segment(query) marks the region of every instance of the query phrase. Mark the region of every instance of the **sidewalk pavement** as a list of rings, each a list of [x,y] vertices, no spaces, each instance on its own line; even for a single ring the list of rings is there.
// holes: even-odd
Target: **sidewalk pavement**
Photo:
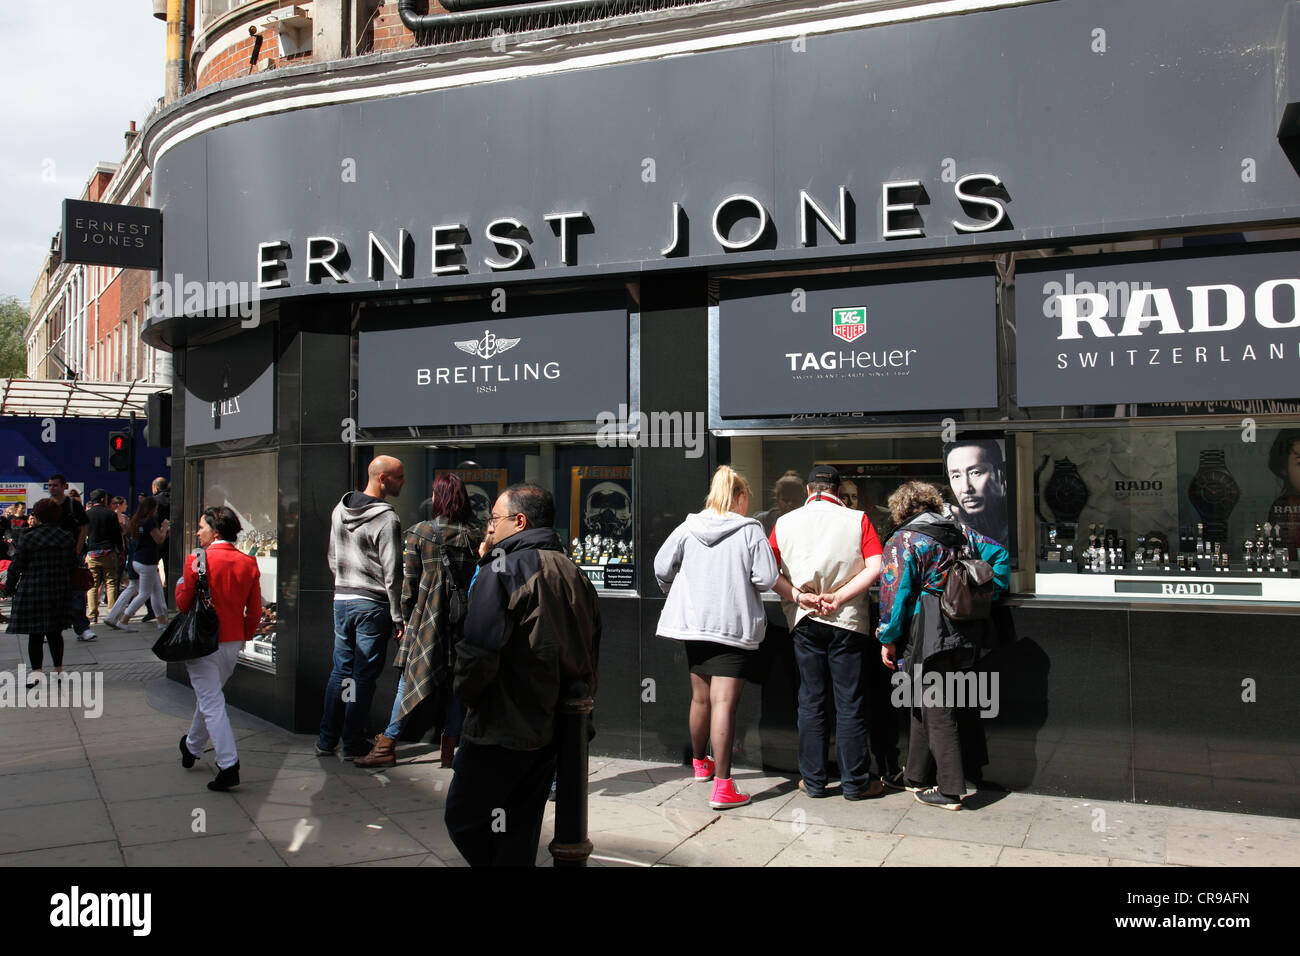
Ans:
[[[103,715],[89,718],[79,709],[0,707],[0,866],[464,866],[447,835],[442,817],[452,771],[438,767],[438,750],[422,743],[400,745],[398,767],[380,772],[362,771],[339,759],[314,756],[314,737],[293,734],[232,708],[240,753],[242,786],[230,793],[212,793],[204,786],[215,772],[211,751],[189,772],[180,767],[176,744],[192,715],[193,692],[167,678],[149,650],[157,631],[147,624],[134,634],[102,633],[98,642],[78,644],[68,631],[66,670],[104,674]],[[750,805],[719,812],[707,807],[712,785],[694,783],[689,767],[592,756],[589,807],[592,866],[709,865],[758,866],[1031,866],[1300,865],[1300,820],[981,790],[968,798],[961,813],[922,806],[908,792],[852,803],[838,797],[810,800],[789,776],[737,769],[737,784],[754,798]],[[0,672],[13,674],[27,652],[11,634],[0,637]],[[538,860],[548,866],[554,803],[548,807]]]

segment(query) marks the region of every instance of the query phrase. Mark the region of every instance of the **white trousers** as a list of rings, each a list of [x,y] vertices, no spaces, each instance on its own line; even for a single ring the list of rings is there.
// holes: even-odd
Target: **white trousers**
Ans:
[[[167,611],[166,598],[157,566],[131,562],[139,580],[132,580],[129,586],[120,596],[108,615],[108,620],[115,624],[128,620],[148,599],[157,620],[165,620]]]
[[[201,756],[210,738],[214,747],[218,769],[226,769],[238,762],[234,733],[228,717],[223,688],[235,670],[237,659],[246,642],[220,642],[217,652],[185,663],[196,698],[196,707],[186,745],[192,755]]]

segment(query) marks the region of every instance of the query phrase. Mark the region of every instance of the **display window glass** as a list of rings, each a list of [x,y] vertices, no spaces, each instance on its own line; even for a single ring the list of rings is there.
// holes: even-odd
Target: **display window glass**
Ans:
[[[264,453],[201,460],[192,464],[192,486],[199,490],[185,530],[186,551],[197,549],[197,522],[204,508],[224,505],[234,511],[242,527],[235,546],[256,559],[259,569],[263,610],[257,633],[252,640],[246,642],[239,658],[240,663],[274,672],[276,668],[276,621],[278,542],[277,525],[278,495],[276,453]]]
[[[433,479],[452,472],[464,480],[477,525],[482,532],[497,496],[514,482],[533,481],[553,494],[556,508],[555,530],[567,553],[600,591],[636,593],[637,581],[637,554],[634,467],[631,449],[603,448],[593,443],[560,442],[534,442],[517,444],[458,444],[454,447],[401,444],[377,444],[362,448],[358,459],[361,469],[376,455],[389,455],[402,460],[407,480],[402,495],[391,501],[405,530],[430,517]]]
[[[1300,599],[1296,574],[1300,544],[1300,424],[1258,424],[1250,421],[1219,425],[1174,425],[1048,430],[1018,437],[1032,446],[1038,571],[1037,594],[1111,595],[1290,601]]]
[[[732,437],[730,464],[748,478],[754,490],[751,512],[769,534],[779,516],[804,504],[806,477],[814,464],[833,464],[841,474],[841,498],[846,506],[866,513],[882,543],[893,530],[887,499],[904,482],[915,480],[930,482],[943,491],[950,512],[961,521],[1007,547],[1015,558],[1014,443],[999,433],[956,433],[948,443],[933,435],[887,437],[848,435],[821,437]]]

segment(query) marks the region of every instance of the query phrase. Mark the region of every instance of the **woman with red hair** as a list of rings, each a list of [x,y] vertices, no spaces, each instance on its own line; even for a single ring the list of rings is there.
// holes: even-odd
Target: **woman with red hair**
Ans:
[[[393,767],[396,763],[395,746],[406,717],[425,698],[435,693],[442,695],[441,765],[449,768],[460,733],[465,711],[449,687],[454,670],[454,646],[459,637],[461,621],[449,619],[448,610],[457,605],[464,610],[483,532],[475,522],[463,481],[453,473],[436,477],[432,490],[432,518],[415,525],[404,533],[404,576],[402,606],[406,626],[394,665],[402,670],[389,724],[368,755],[357,759],[354,765],[363,768]],[[460,591],[459,600],[452,600],[455,589]]]

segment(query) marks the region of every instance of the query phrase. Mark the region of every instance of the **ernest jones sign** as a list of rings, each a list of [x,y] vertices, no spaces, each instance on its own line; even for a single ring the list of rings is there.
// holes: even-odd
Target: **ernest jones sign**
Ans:
[[[162,216],[160,210],[78,200],[64,199],[60,252],[65,262],[128,268],[159,269],[162,265]]]
[[[1300,393],[1300,256],[1296,250],[1144,261],[1068,270],[1034,271],[1022,266],[1017,275],[1017,359],[1018,403],[1023,406],[1112,404],[1296,397]]]

